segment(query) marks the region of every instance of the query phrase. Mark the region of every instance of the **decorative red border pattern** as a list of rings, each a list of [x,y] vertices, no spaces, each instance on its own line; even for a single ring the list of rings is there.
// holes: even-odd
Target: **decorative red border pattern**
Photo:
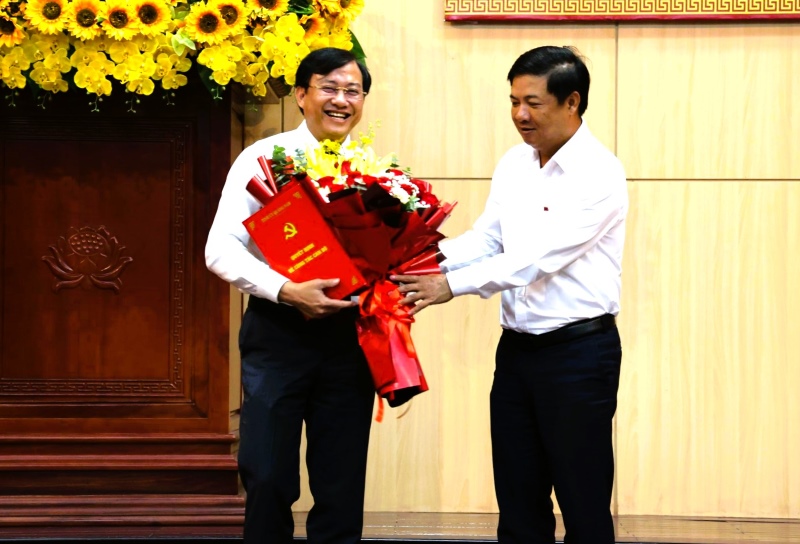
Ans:
[[[455,22],[510,21],[613,21],[672,20],[770,19],[800,19],[800,0],[445,0],[445,20]]]

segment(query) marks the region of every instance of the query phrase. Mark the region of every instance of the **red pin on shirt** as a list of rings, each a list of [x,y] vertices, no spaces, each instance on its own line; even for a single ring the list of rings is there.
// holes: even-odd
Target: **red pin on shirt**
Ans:
[[[542,209],[544,209],[544,211],[549,211],[549,207],[546,206]]]

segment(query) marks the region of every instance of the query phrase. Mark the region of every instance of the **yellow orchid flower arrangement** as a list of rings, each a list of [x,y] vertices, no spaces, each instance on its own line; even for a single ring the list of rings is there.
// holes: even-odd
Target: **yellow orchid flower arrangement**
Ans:
[[[356,171],[363,175],[377,176],[389,169],[397,166],[397,156],[393,153],[380,157],[371,146],[375,136],[375,128],[370,123],[367,133],[360,132],[359,137],[351,140],[346,144],[329,140],[324,140],[317,145],[308,147],[304,150],[296,168],[296,172],[305,172],[314,180],[330,177],[335,179],[334,183],[346,185],[349,174]]]
[[[82,89],[97,100],[119,88],[138,95],[150,95],[159,87],[168,95],[188,83],[186,73],[196,64],[201,77],[218,97],[221,89],[233,82],[240,84],[256,97],[266,96],[270,85],[280,97],[293,84],[299,63],[310,51],[330,46],[353,50],[357,57],[363,58],[363,51],[349,28],[351,22],[363,9],[365,0],[0,0],[0,90],[6,88],[10,104],[19,89],[30,87],[52,93],[65,92],[73,88]]]
[[[308,177],[323,200],[327,202],[353,191],[360,192],[370,192],[376,184],[397,201],[404,211],[413,211],[436,206],[440,202],[431,192],[430,184],[426,181],[414,178],[408,168],[400,168],[395,153],[379,156],[371,146],[375,136],[374,128],[370,123],[368,133],[360,133],[359,137],[346,143],[324,140],[312,146],[292,151],[278,146],[274,148],[270,164],[277,186],[281,187],[293,179]]]

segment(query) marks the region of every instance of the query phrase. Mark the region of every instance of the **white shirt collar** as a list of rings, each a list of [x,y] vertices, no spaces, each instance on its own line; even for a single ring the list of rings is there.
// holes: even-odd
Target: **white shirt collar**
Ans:
[[[576,166],[581,163],[582,157],[583,144],[591,135],[586,122],[582,120],[581,124],[578,129],[567,142],[565,142],[562,146],[551,158],[545,168],[553,162],[553,167],[558,166],[562,171],[567,172]],[[538,163],[540,158],[538,151],[534,149],[534,161]]]

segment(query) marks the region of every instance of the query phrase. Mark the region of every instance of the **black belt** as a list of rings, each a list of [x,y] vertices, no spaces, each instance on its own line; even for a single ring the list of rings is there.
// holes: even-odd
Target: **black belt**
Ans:
[[[605,314],[601,316],[585,320],[574,322],[549,332],[536,335],[518,332],[507,329],[502,333],[509,336],[515,340],[521,342],[527,347],[536,348],[540,348],[577,339],[594,333],[609,330],[615,327],[615,317],[610,314]]]

